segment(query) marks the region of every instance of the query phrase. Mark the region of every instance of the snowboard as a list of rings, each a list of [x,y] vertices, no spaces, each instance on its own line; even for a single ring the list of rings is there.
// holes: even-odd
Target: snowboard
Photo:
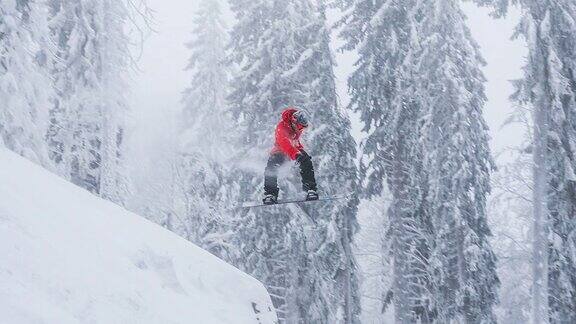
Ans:
[[[252,208],[273,207],[278,205],[293,204],[306,203],[306,204],[310,203],[314,203],[334,201],[343,200],[347,199],[351,197],[350,193],[349,195],[335,196],[320,197],[319,199],[315,200],[307,200],[303,198],[299,199],[283,199],[279,200],[274,204],[269,205],[261,203],[258,204],[248,203],[243,204],[239,207],[244,208]]]

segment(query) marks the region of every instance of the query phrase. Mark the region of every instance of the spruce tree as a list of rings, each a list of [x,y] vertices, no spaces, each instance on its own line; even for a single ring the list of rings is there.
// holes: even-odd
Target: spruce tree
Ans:
[[[487,221],[486,201],[490,191],[490,176],[493,166],[489,145],[488,129],[482,115],[482,109],[486,99],[484,91],[485,79],[480,69],[484,61],[465,23],[465,17],[457,0],[439,0],[421,3],[418,12],[422,13],[417,19],[417,36],[421,39],[418,51],[417,97],[425,108],[422,112],[423,131],[422,136],[426,148],[424,166],[428,174],[427,202],[434,241],[429,261],[436,318],[441,322],[491,323],[496,321],[493,308],[497,301],[497,291],[499,283],[496,273],[496,258],[488,240],[491,234]]]
[[[0,4],[0,103],[0,144],[29,159],[44,166],[49,167],[48,151],[44,138],[48,122],[48,110],[51,85],[48,73],[52,45],[49,39],[49,31],[47,25],[47,8],[39,1],[27,0],[23,1],[3,0]]]
[[[530,248],[532,240],[531,217],[531,203],[532,155],[525,150],[531,145],[531,139],[527,136],[526,141],[512,155],[512,161],[498,164],[498,170],[493,175],[494,196],[489,200],[489,213],[491,217],[492,228],[497,239],[493,245],[498,259],[498,273],[501,283],[499,291],[499,303],[496,309],[498,321],[502,323],[530,323],[531,297],[531,257]]]
[[[186,90],[183,97],[184,109],[180,121],[180,128],[185,132],[182,144],[190,150],[201,152],[214,160],[226,157],[227,152],[223,127],[229,126],[225,109],[227,104],[226,99],[228,84],[229,69],[226,63],[226,45],[227,39],[226,28],[222,20],[222,12],[220,0],[203,0],[199,5],[194,20],[193,40],[186,45],[192,52],[187,68],[192,74],[192,79],[190,85]],[[201,136],[202,141],[198,141]]]
[[[102,197],[123,205],[128,190],[126,175],[123,164],[124,124],[124,116],[127,110],[125,95],[126,88],[125,79],[129,62],[128,38],[124,31],[128,15],[126,4],[122,2],[105,0],[87,0],[73,1],[51,0],[50,5],[52,17],[51,30],[57,45],[57,56],[52,73],[55,81],[56,94],[51,111],[48,138],[51,149],[51,156],[60,174],[74,183]]]
[[[307,93],[301,107],[310,112],[312,123],[311,136],[306,138],[307,148],[314,158],[319,189],[323,195],[355,194],[349,202],[327,204],[304,210],[310,217],[324,222],[321,230],[308,236],[308,241],[313,243],[309,258],[311,262],[309,269],[315,270],[309,275],[318,283],[318,287],[309,287],[310,305],[317,304],[317,309],[324,305],[328,306],[325,313],[318,319],[332,323],[357,323],[360,310],[356,264],[352,252],[353,236],[357,229],[356,216],[359,202],[356,196],[358,188],[357,169],[354,162],[356,155],[356,146],[350,132],[351,128],[346,112],[341,109],[337,100],[334,71],[334,60],[330,48],[330,33],[326,26],[325,7],[321,0],[316,7],[312,2],[303,1],[299,9],[304,17],[313,23],[306,25],[308,29],[304,34],[303,43],[308,44],[307,49],[290,72]],[[310,318],[310,312],[302,313],[300,318]],[[331,298],[326,299],[326,291],[331,292]]]
[[[433,2],[407,1],[366,1],[342,2],[350,9],[341,22],[344,26],[341,34],[347,41],[346,49],[357,48],[360,56],[349,82],[352,97],[351,108],[360,113],[368,135],[363,147],[362,177],[367,185],[367,198],[381,196],[386,181],[393,198],[388,213],[390,227],[385,229],[388,247],[392,249],[393,269],[392,287],[385,297],[385,304],[394,301],[396,323],[464,320],[470,322],[495,322],[492,308],[496,301],[497,284],[495,256],[487,240],[491,234],[487,224],[486,206],[492,162],[488,146],[487,128],[480,112],[485,99],[482,74],[479,67],[483,63],[477,47],[464,23],[464,17],[456,1],[441,0]]]
[[[184,228],[188,239],[217,255],[229,261],[235,253],[231,250],[230,233],[233,229],[230,215],[231,195],[233,191],[227,182],[229,171],[227,161],[230,157],[227,135],[231,124],[226,112],[226,101],[229,73],[226,60],[226,29],[223,23],[220,0],[202,0],[194,18],[194,39],[187,45],[192,52],[187,70],[192,73],[191,82],[183,97],[184,108],[179,119],[180,140],[176,175],[182,179],[181,197],[186,203],[183,217],[178,223],[176,230],[180,227]]]
[[[384,298],[386,307],[393,300],[397,323],[406,323],[420,320],[426,322],[430,320],[430,283],[426,268],[430,245],[430,238],[427,209],[424,199],[426,192],[426,176],[423,170],[424,151],[420,138],[421,103],[412,96],[416,91],[413,47],[418,45],[418,38],[413,33],[415,14],[415,1],[370,1],[344,2],[347,13],[341,22],[344,26],[340,34],[346,41],[346,49],[357,49],[359,56],[355,70],[348,80],[351,97],[350,108],[360,113],[365,132],[369,134],[363,144],[363,160],[361,166],[361,175],[367,199],[380,196],[387,185],[392,195],[392,201],[388,210],[389,227],[384,229],[386,241],[385,246],[389,246],[393,267],[392,285]]]
[[[241,70],[232,82],[231,109],[240,130],[237,159],[246,161],[246,165],[256,159],[264,160],[273,143],[273,132],[282,110],[289,106],[295,106],[309,112],[312,125],[309,138],[305,136],[306,148],[313,157],[321,194],[341,193],[355,189],[357,181],[354,162],[355,151],[348,118],[338,107],[335,92],[332,55],[329,48],[329,34],[325,26],[324,7],[306,0],[294,1],[232,1],[232,8],[239,20],[232,33],[232,58],[241,65]],[[350,247],[356,224],[355,217],[358,200],[352,200],[348,205],[318,206],[311,208],[294,206],[272,207],[262,210],[247,211],[241,221],[240,232],[246,261],[242,267],[267,285],[282,320],[287,322],[356,323],[359,310],[356,273]],[[240,181],[240,196],[244,199],[260,199],[264,166],[256,170],[241,168]],[[281,182],[281,195],[297,195],[300,187],[298,175]],[[310,223],[307,219],[315,219],[319,228],[310,229]]]
[[[517,1],[501,0],[475,0],[482,5],[492,5],[495,9],[494,16],[504,16],[510,4],[519,4],[523,10],[523,17],[515,35],[526,39],[529,51],[524,77],[516,83],[518,90],[515,97],[519,102],[532,108],[533,197],[532,202],[534,220],[532,310],[532,320],[536,323],[576,322],[576,249],[574,213],[576,209],[575,188],[576,161],[573,155],[576,133],[576,45],[576,3],[569,0],[521,0]]]
[[[279,66],[282,61],[279,57],[288,49],[273,43],[271,37],[273,23],[279,18],[273,14],[273,0],[235,0],[230,2],[231,9],[235,15],[237,21],[231,30],[230,43],[230,55],[231,63],[240,65],[231,82],[231,92],[228,98],[230,103],[230,112],[235,124],[236,133],[233,139],[236,149],[234,153],[236,161],[251,161],[251,157],[268,150],[272,143],[266,137],[272,132],[280,106],[291,104],[282,95],[280,88],[279,75],[283,68]],[[242,213],[236,235],[242,258],[238,266],[264,283],[267,287],[280,319],[286,318],[287,314],[285,294],[288,288],[288,256],[285,241],[289,216],[275,208],[266,212],[246,210]],[[237,195],[240,199],[255,200],[260,198],[260,187],[262,183],[261,172],[234,166],[239,171],[234,173],[239,186]],[[291,93],[286,91],[285,97]]]

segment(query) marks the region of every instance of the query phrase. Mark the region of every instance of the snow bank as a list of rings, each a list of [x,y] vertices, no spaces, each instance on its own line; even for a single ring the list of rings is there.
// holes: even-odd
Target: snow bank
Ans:
[[[158,226],[109,202],[100,199],[51,174],[39,167],[4,149],[0,149],[0,323],[195,323],[199,324],[222,323],[273,323],[277,321],[269,296],[261,283],[208,253]]]

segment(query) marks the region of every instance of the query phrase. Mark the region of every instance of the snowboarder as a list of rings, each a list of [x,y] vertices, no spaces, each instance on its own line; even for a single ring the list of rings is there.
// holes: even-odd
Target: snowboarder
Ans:
[[[265,171],[265,177],[264,186],[265,196],[263,200],[263,204],[270,205],[277,203],[277,200],[279,191],[277,178],[279,168],[289,160],[295,161],[299,164],[302,181],[303,190],[307,192],[306,201],[315,200],[319,200],[312,161],[310,156],[305,150],[299,139],[302,133],[308,126],[308,121],[306,115],[303,111],[290,107],[283,111],[281,119],[276,128],[275,135],[275,143],[274,147],[270,153],[269,159]]]

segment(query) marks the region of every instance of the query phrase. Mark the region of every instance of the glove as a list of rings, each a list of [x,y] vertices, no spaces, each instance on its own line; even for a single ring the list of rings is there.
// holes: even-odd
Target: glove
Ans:
[[[308,153],[303,150],[299,150],[301,151],[296,155],[296,160],[298,163],[302,163],[311,159],[310,155],[308,155]]]

